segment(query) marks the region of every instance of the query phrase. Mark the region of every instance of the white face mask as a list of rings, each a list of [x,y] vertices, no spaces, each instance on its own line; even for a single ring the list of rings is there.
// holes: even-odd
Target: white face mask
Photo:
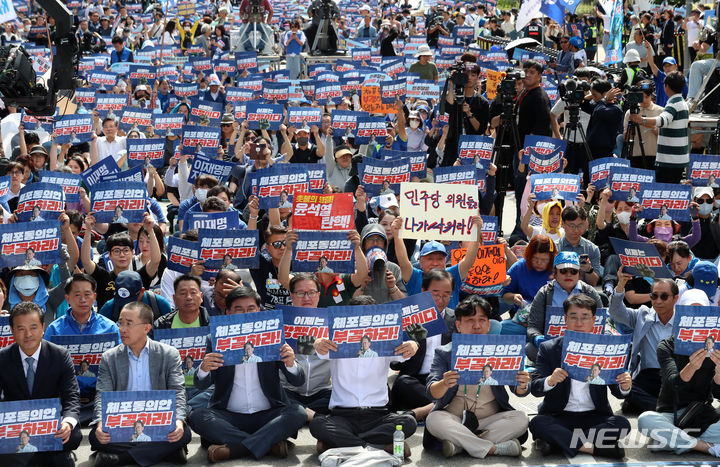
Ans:
[[[200,188],[196,189],[195,195],[197,199],[200,203],[204,203],[207,197],[207,195],[208,189],[204,188]]]
[[[620,224],[626,225],[630,223],[631,212],[623,211],[616,214],[618,220]]]
[[[699,206],[699,214],[704,216],[708,215],[712,212],[713,206],[712,204],[705,203]]]
[[[21,276],[15,277],[14,285],[20,294],[26,297],[32,296],[39,288],[39,277],[30,275]]]
[[[409,124],[412,129],[416,129],[419,127],[420,123],[419,121],[415,120],[411,120],[409,123]]]

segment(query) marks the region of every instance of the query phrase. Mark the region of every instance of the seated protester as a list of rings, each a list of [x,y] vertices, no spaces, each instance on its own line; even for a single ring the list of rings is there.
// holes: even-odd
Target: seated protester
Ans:
[[[533,300],[528,317],[526,354],[529,359],[535,361],[540,343],[544,341],[545,313],[547,307],[561,307],[568,296],[575,294],[584,294],[602,304],[600,294],[591,286],[580,279],[580,262],[578,254],[574,252],[559,252],[555,257],[553,263],[553,280],[541,288]]]
[[[568,457],[575,457],[579,452],[621,460],[624,456],[624,450],[618,442],[630,432],[630,423],[626,418],[614,415],[607,399],[607,386],[571,380],[562,366],[561,359],[564,337],[557,337],[540,344],[535,370],[532,374],[531,391],[533,396],[545,398],[539,408],[539,414],[530,421],[529,428],[544,457],[561,450]],[[597,302],[594,298],[581,293],[570,295],[563,303],[567,327],[570,331],[591,333],[594,326]],[[626,372],[617,376],[616,383],[608,386],[611,392],[616,398],[625,398],[630,392],[633,383],[630,374]],[[576,430],[581,430],[584,436],[575,437]]]
[[[132,264],[132,269],[138,271],[151,262],[153,257],[153,248],[147,230],[140,228],[137,233],[136,240],[138,254],[133,257]],[[167,266],[167,257],[165,253],[165,247],[164,234],[159,226],[156,223],[152,228],[160,254],[160,261],[155,273],[151,278],[149,288],[159,290],[162,276]]]
[[[405,285],[399,279],[402,274],[398,265],[387,259],[387,240],[385,229],[377,223],[370,223],[363,228],[361,236],[362,240],[362,247],[369,266],[369,273],[364,285],[356,291],[356,294],[372,296],[376,303],[380,304],[404,298],[406,297]]]
[[[445,457],[451,457],[463,451],[476,458],[484,458],[488,455],[509,456],[521,456],[522,448],[518,438],[527,433],[528,417],[523,411],[513,410],[505,386],[471,385],[464,385],[462,393],[458,385],[459,373],[453,370],[451,361],[452,343],[448,343],[435,349],[434,356],[427,382],[427,394],[436,403],[427,418],[423,445],[430,450],[440,439]],[[488,301],[479,296],[471,296],[461,302],[455,310],[456,327],[460,334],[485,334],[489,333],[491,307]],[[528,394],[530,376],[527,371],[519,371],[516,378],[518,384],[510,390],[522,398]],[[464,424],[465,411],[471,411],[479,422],[477,427],[471,428]]]
[[[75,274],[64,283],[65,297],[69,307],[65,315],[55,320],[47,326],[44,336],[45,340],[50,340],[53,335],[94,335],[110,333],[120,333],[116,323],[97,313],[94,307],[97,285],[94,279],[86,274]],[[95,390],[95,378],[79,378],[78,382],[80,393],[79,422],[86,423],[92,420]]]
[[[294,163],[317,163],[325,156],[325,147],[316,124],[311,127],[304,126],[296,130],[295,126],[288,126],[285,132],[281,131],[283,142],[280,150],[285,156],[285,162]],[[310,141],[310,136],[311,132],[315,141],[315,146]]]
[[[709,353],[704,347],[689,356],[674,354],[674,337],[670,336],[660,342],[657,349],[657,355],[660,366],[661,386],[656,411],[646,411],[638,419],[638,430],[658,442],[661,447],[679,454],[691,451],[696,451],[720,458],[720,422],[705,419],[702,415],[712,415],[711,402],[720,396],[720,351],[716,349]],[[684,294],[678,305],[710,306],[706,294],[699,290],[690,290]],[[699,403],[706,407],[691,420],[691,425],[684,429],[676,427],[677,414],[686,412],[695,403]]]
[[[452,275],[447,270],[437,269],[432,269],[423,278],[422,292],[431,292],[436,309],[440,310],[449,331],[441,335],[426,337],[413,338],[418,344],[418,350],[412,358],[402,362],[393,362],[390,366],[392,370],[401,372],[392,385],[391,394],[391,405],[394,410],[412,410],[416,420],[424,420],[432,408],[433,404],[426,394],[425,387],[434,355],[435,349],[450,342],[453,332],[456,332],[454,311],[447,307],[451,297],[454,286]]]
[[[668,246],[666,261],[670,270],[676,278],[686,278],[691,272],[699,260],[692,253],[687,243],[681,240],[677,240],[669,243]]]
[[[124,306],[120,313],[118,325],[121,330],[121,344],[103,353],[97,377],[97,391],[95,399],[95,419],[91,425],[95,425],[89,435],[91,449],[98,452],[95,465],[108,466],[134,463],[144,466],[153,465],[171,457],[178,463],[186,463],[185,449],[191,438],[191,431],[185,423],[186,409],[186,401],[181,359],[177,349],[148,338],[148,334],[152,328],[153,311],[146,305],[138,302],[132,302]],[[168,436],[166,441],[154,440],[150,443],[136,442],[110,443],[110,435],[103,431],[101,398],[104,391],[148,391],[151,390],[174,390],[176,394],[176,427]]]
[[[355,250],[355,272],[351,274],[337,274],[327,267],[322,270],[318,270],[315,274],[322,286],[318,306],[322,308],[333,306],[347,305],[352,298],[356,290],[364,284],[368,275],[368,266],[366,257],[361,248],[360,235],[355,231],[349,231],[347,237],[351,242]],[[290,273],[290,269],[294,245],[298,238],[298,233],[291,230],[285,235],[287,243],[278,268],[280,282],[284,288],[289,289],[289,284],[293,277]]]
[[[698,204],[698,216],[701,229],[701,234],[699,242],[692,247],[692,251],[697,258],[713,261],[720,255],[720,213],[713,214],[714,194],[713,189],[709,187],[696,187],[693,194],[694,202]]]
[[[408,360],[418,351],[418,344],[413,341],[404,342],[395,349],[395,357],[381,357],[342,359],[330,359],[329,351],[337,351],[337,344],[329,339],[322,338],[315,340],[314,346],[317,354],[321,359],[329,359],[333,387],[329,405],[330,415],[316,415],[310,423],[310,433],[318,440],[317,451],[321,453],[333,447],[373,446],[382,448],[391,453],[393,452],[393,436],[397,426],[401,427],[406,440],[416,432],[417,422],[412,415],[391,413],[387,407],[388,403],[387,378],[391,362]],[[370,296],[354,297],[349,305],[369,305],[374,303]],[[409,458],[411,454],[407,441],[404,443],[404,458]]]
[[[208,285],[201,286],[202,294],[202,303],[208,315],[213,316],[220,315],[224,315],[226,310],[225,301],[227,294],[236,287],[243,284],[242,278],[236,270],[228,269],[221,269],[215,277],[215,282],[212,286]]]
[[[183,224],[187,211],[193,206],[199,203],[201,207],[197,211],[201,211],[202,205],[208,197],[208,191],[212,188],[218,185],[218,179],[211,175],[203,174],[196,177],[192,186],[193,196],[181,202],[178,211],[178,226],[180,231],[183,232]],[[187,179],[189,175],[189,168],[186,159],[182,158],[178,165],[178,181],[181,192],[184,187],[180,185],[187,184]]]
[[[160,293],[170,304],[174,306],[173,298],[174,296],[174,280],[183,274],[166,268],[162,276],[160,288]],[[198,229],[189,229],[180,235],[183,240],[198,242]],[[192,264],[190,271],[190,275],[201,277],[204,271],[203,261],[199,261]],[[202,283],[204,287],[208,286],[208,282],[203,280]]]
[[[594,243],[598,246],[601,254],[601,260],[604,266],[608,260],[615,252],[609,240],[612,236],[623,240],[628,240],[630,219],[632,212],[633,203],[618,200],[614,201],[610,199],[612,192],[607,188],[600,193],[598,204],[598,211],[595,222],[597,228],[594,239]]]
[[[289,305],[291,301],[288,289],[281,283],[278,271],[282,259],[288,249],[286,237],[288,233],[287,228],[279,225],[273,225],[263,232],[265,247],[268,258],[262,251],[259,255],[259,267],[250,271],[256,289],[262,300],[262,304],[264,308],[275,308],[276,306]]]
[[[582,281],[594,286],[599,283],[602,272],[602,267],[600,264],[600,252],[597,246],[582,236],[587,230],[588,225],[586,211],[580,206],[576,204],[574,205],[566,206],[562,213],[562,225],[566,235],[557,242],[558,251],[563,252],[575,252],[580,256],[581,276]]]
[[[201,281],[199,277],[186,274],[175,279],[174,284],[175,293],[174,295],[175,311],[164,314],[154,320],[153,329],[167,329],[190,328],[196,327],[209,326],[209,315],[206,309],[202,305]]]
[[[528,197],[528,209],[523,215],[521,222],[521,228],[524,233],[530,240],[533,236],[542,234],[548,236],[557,244],[565,234],[565,232],[561,225],[562,204],[557,200],[551,200],[543,205],[542,212],[542,226],[532,226],[530,223],[530,218],[534,211],[536,202],[534,193],[530,193]]]
[[[54,436],[62,440],[63,445],[61,451],[37,452],[30,454],[9,454],[0,456],[4,465],[26,465],[30,463],[42,465],[65,466],[75,466],[72,451],[76,450],[83,439],[79,424],[80,396],[73,361],[68,351],[64,348],[43,340],[43,310],[34,302],[24,302],[12,307],[9,318],[9,324],[15,343],[0,350],[0,362],[4,371],[0,372],[0,388],[5,402],[37,399],[60,398],[62,420]]]
[[[641,413],[655,409],[661,384],[658,357],[656,350],[660,341],[673,335],[673,323],[674,309],[679,297],[677,284],[669,279],[654,279],[650,296],[652,307],[642,306],[637,309],[627,309],[624,303],[624,295],[625,285],[633,276],[623,273],[621,268],[619,272],[618,283],[611,298],[608,312],[614,321],[628,327],[633,334],[633,339],[629,369],[633,379],[633,387],[623,404],[623,413]]]
[[[303,370],[306,376],[306,383],[296,386],[289,384],[282,374],[281,379],[287,397],[303,406],[307,414],[307,422],[312,421],[316,413],[326,415],[330,412],[328,407],[331,395],[330,364],[329,360],[319,358],[313,350],[311,354],[296,354],[295,361]],[[317,308],[321,285],[318,279],[311,273],[301,272],[295,274],[290,282],[290,293],[293,306],[300,307]]]
[[[218,185],[209,189],[206,194],[206,198],[202,203],[198,202],[188,208],[185,214],[183,226],[192,227],[185,224],[189,221],[189,214],[195,212],[222,212],[231,211],[236,212],[230,201],[232,196],[230,191],[225,185]],[[243,230],[247,228],[245,222],[241,219],[239,219],[239,229]]]
[[[407,151],[408,136],[405,129],[405,115],[402,103],[398,98],[395,103],[397,114],[397,122],[396,124],[391,121],[387,121],[386,126],[386,136],[382,143],[377,141],[369,143],[369,157],[378,158],[380,149],[384,148],[390,150]]]
[[[155,319],[170,313],[172,310],[172,306],[165,298],[145,289],[142,277],[138,272],[127,270],[121,272],[115,277],[114,286],[115,288],[113,297],[104,304],[98,313],[110,319],[114,322],[118,321],[122,308],[128,303],[136,301],[144,303],[149,306]]]
[[[698,218],[692,219],[692,230],[691,234],[681,238],[679,234],[680,230],[680,224],[675,221],[668,218],[669,219],[654,219],[644,225],[648,234],[653,238],[659,239],[668,244],[674,240],[682,240],[692,248],[700,241],[701,235],[701,228]],[[637,220],[638,212],[643,208],[635,203],[631,217],[628,236],[631,241],[640,242],[646,242],[650,239],[638,232]]]
[[[131,269],[132,255],[135,247],[131,237],[125,233],[117,233],[110,236],[106,243],[106,249],[109,253],[109,258],[113,264],[113,270],[110,272],[93,261],[91,248],[92,232],[96,222],[95,218],[91,213],[85,216],[85,232],[81,252],[81,259],[84,267],[84,271],[95,279],[98,285],[98,292],[97,304],[101,311],[104,304],[111,299],[115,292],[115,281],[119,273]],[[148,236],[151,247],[151,260],[138,271],[142,279],[143,288],[149,289],[152,278],[156,273],[162,256],[157,239],[154,234]],[[148,231],[154,230],[154,222],[150,213],[145,213],[142,226]]]
[[[519,260],[508,269],[507,274],[511,279],[510,283],[502,289],[502,297],[504,302],[513,306],[510,312],[513,318],[502,321],[502,329],[501,334],[511,334],[526,335],[527,316],[531,304],[538,291],[549,282],[553,268],[553,261],[557,253],[557,248],[552,240],[548,236],[540,234],[532,237],[523,254],[523,258]]]
[[[356,230],[362,232],[367,224],[375,221],[384,228],[387,241],[387,245],[385,249],[389,261],[397,263],[396,251],[394,245],[394,238],[392,228],[392,223],[399,215],[397,198],[394,196],[380,196],[370,199],[369,205],[371,209],[368,210],[367,196],[362,186],[358,186],[355,191],[355,224]],[[401,239],[405,245],[406,251],[413,252],[415,251],[417,239]],[[374,213],[372,209],[374,201],[375,206]],[[376,213],[377,218],[370,217]]]
[[[306,412],[299,404],[289,401],[280,383],[280,372],[284,375],[288,383],[299,386],[305,382],[304,370],[296,363],[293,349],[286,343],[281,348],[281,361],[253,363],[223,366],[222,354],[213,352],[208,338],[208,347],[202,363],[195,373],[195,387],[205,389],[214,383],[215,387],[208,408],[199,408],[192,411],[189,417],[189,422],[194,431],[200,435],[203,442],[209,443],[208,458],[210,462],[251,456],[258,460],[269,454],[283,458],[287,457],[287,438],[294,435],[306,422]],[[226,314],[251,313],[262,310],[260,295],[248,287],[238,287],[226,296]]]
[[[431,241],[424,244],[420,252],[419,264],[420,269],[413,267],[409,259],[408,254],[400,234],[403,218],[398,216],[393,222],[391,227],[395,241],[395,248],[399,266],[402,272],[402,278],[405,282],[408,295],[413,295],[420,292],[424,275],[432,269],[444,269],[447,261],[447,252],[444,245],[436,241]],[[482,219],[479,214],[472,217],[472,222],[477,230],[477,241],[471,242],[467,245],[466,256],[454,266],[445,268],[453,276],[454,286],[452,296],[448,306],[455,307],[459,301],[459,293],[462,284],[467,277],[469,271],[474,263],[479,247],[482,242]]]

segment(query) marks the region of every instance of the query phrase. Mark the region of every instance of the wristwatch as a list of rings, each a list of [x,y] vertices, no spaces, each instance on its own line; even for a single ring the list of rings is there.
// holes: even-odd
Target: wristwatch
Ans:
[[[642,118],[642,123],[645,124],[647,123],[647,119],[644,115]]]

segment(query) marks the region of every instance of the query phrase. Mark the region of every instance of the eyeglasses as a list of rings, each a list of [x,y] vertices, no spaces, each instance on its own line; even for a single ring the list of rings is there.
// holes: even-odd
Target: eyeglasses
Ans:
[[[132,251],[131,248],[124,247],[126,248],[113,248],[110,252],[111,254],[120,255],[124,255],[131,254]]]
[[[563,226],[566,230],[574,230],[578,231],[583,229],[584,227],[584,223],[576,224],[564,223]]]
[[[709,199],[701,198],[696,201],[699,205],[706,204],[711,204],[715,201],[713,199]]]
[[[654,292],[653,291],[650,295],[650,300],[655,300],[659,299],[662,301],[666,301],[670,298],[674,296],[674,295],[666,293],[659,294]]]
[[[282,241],[274,241],[269,244],[272,246],[273,246],[273,248],[279,249],[286,246],[286,241],[284,240]]]
[[[565,275],[574,275],[579,274],[579,270],[578,269],[570,268],[564,268],[562,269],[557,269],[558,273]]]
[[[311,298],[316,296],[321,292],[317,291],[299,291],[297,292],[292,292],[292,295],[294,295],[300,298],[305,298],[309,297]]]

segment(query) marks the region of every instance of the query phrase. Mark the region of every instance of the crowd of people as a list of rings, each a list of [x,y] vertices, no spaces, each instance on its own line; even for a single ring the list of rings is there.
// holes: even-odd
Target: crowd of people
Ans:
[[[0,350],[3,401],[60,398],[63,413],[55,436],[63,441],[62,451],[36,452],[27,431],[8,463],[70,466],[86,425],[96,466],[185,462],[193,433],[200,438],[210,463],[239,458],[287,457],[291,438],[307,426],[319,454],[333,448],[376,446],[393,454],[393,437],[399,429],[407,441],[423,423],[423,448],[450,457],[464,452],[473,457],[518,456],[532,444],[542,455],[583,453],[622,460],[632,415],[651,439],[678,454],[692,450],[720,457],[720,416],[703,420],[699,436],[688,434],[678,420],[720,393],[720,350],[701,350],[688,357],[674,354],[673,319],[676,305],[720,306],[720,189],[712,178],[701,186],[687,172],[691,152],[703,153],[708,140],[689,133],[689,118],[713,61],[704,56],[716,36],[700,33],[714,10],[700,4],[685,17],[666,10],[624,12],[621,63],[614,73],[593,66],[609,47],[611,15],[596,4],[591,15],[567,14],[562,23],[539,17],[518,25],[519,9],[499,10],[484,3],[430,6],[425,12],[410,2],[341,2],[331,20],[341,48],[371,47],[373,60],[361,60],[351,78],[379,72],[386,57],[399,57],[408,74],[434,85],[446,83],[447,92],[368,107],[360,88],[320,103],[310,94],[280,102],[286,110],[278,129],[253,128],[228,93],[255,77],[293,85],[315,82],[303,60],[321,19],[294,3],[261,1],[258,14],[246,0],[199,5],[185,17],[158,5],[93,1],[67,3],[78,19],[77,37],[82,53],[116,75],[113,86],[85,82],[78,90],[127,97],[122,110],[107,111],[77,99],[77,114],[91,114],[93,123],[87,142],[59,142],[60,134],[11,104],[2,108],[0,172],[9,177],[0,223],[29,231],[33,224],[20,221],[23,209],[33,212],[30,222],[59,221],[62,247],[58,264],[44,264],[29,247],[21,264],[0,271],[0,296],[15,343]],[[297,349],[283,344],[277,361],[262,361],[249,343],[243,364],[227,365],[209,338],[204,356],[198,360],[152,338],[157,330],[208,327],[212,317],[300,307],[324,310],[331,306],[384,304],[428,292],[449,332],[431,336],[413,333],[387,357],[378,356],[364,336],[357,358],[332,358],[339,345],[328,338],[298,340]],[[467,164],[458,148],[462,135],[498,135],[510,107],[519,142],[510,131],[501,134],[511,160],[477,165],[484,182],[477,213],[470,220],[478,236],[461,244],[466,254],[451,266],[451,242],[405,238],[396,182],[372,189],[362,176],[363,164],[388,152],[425,153],[426,177],[411,180],[432,184],[432,170]],[[354,227],[346,233],[354,255],[354,272],[338,275],[324,263],[313,273],[290,270],[300,233],[293,229],[293,204],[285,191],[277,207],[262,209],[252,174],[283,164],[314,164],[325,167],[324,194],[352,193]],[[79,186],[78,202],[67,202],[52,220],[42,208],[29,206],[21,195],[50,172],[81,174],[102,163],[116,163],[118,171],[131,168],[128,142],[164,138],[163,164],[141,166],[148,197],[142,222],[130,222],[119,205],[111,222],[99,222],[91,207],[92,184]],[[562,137],[572,109],[565,98],[551,101],[545,88],[560,76],[588,83],[578,113],[590,149],[577,134],[568,139],[562,171],[583,177],[580,196],[539,200],[530,189],[530,168],[523,160],[526,136]],[[633,335],[628,368],[613,381],[592,384],[572,379],[561,363],[563,338],[546,336],[546,311],[561,306],[568,331],[592,333],[599,308],[609,309],[604,334]],[[666,215],[646,220],[639,199],[612,200],[613,190],[591,184],[589,164],[593,159],[625,156],[631,144],[630,167],[651,170],[657,182],[692,186],[689,223]],[[198,243],[203,237],[190,223],[195,213],[230,213],[237,229],[258,232],[258,268],[239,268],[230,255],[212,278],[200,259],[180,273],[165,250],[171,236]],[[527,361],[511,386],[492,385],[491,367],[484,384],[461,384],[452,360],[453,334],[524,335]],[[141,420],[130,442],[112,442],[102,422],[102,395],[107,391],[175,390],[175,425],[166,440],[150,439]],[[195,154],[188,154],[181,134],[138,125],[122,128],[118,116],[124,109],[151,109],[155,115],[182,115],[185,126],[220,127],[219,141],[195,152],[234,165],[227,178],[204,172],[190,179]],[[235,54],[265,50],[272,38],[266,34],[259,43],[235,42],[231,35],[250,20],[273,26],[286,70],[259,69],[232,73],[161,64],[169,56],[224,62]],[[470,294],[465,286],[483,241],[483,217],[504,215],[510,233],[496,232],[507,269],[499,294]],[[552,56],[501,60],[516,77],[509,91],[493,97],[482,56],[492,46],[483,38],[532,38],[557,51]],[[46,47],[55,22],[32,6],[4,25],[1,44]],[[51,342],[54,336],[117,334],[119,345],[104,352],[96,374],[85,361],[76,366],[66,349]],[[628,274],[611,238],[653,245],[672,279]],[[385,133],[361,144],[352,131],[335,128],[333,114],[339,111],[365,111],[385,119]],[[123,64],[148,62],[168,72],[149,81],[132,79]],[[461,85],[435,60],[452,47],[466,79]],[[314,125],[287,120],[288,107],[320,108],[321,118]],[[543,401],[535,417],[513,407],[513,399],[530,395]],[[193,114],[193,102],[222,104],[218,119]],[[635,107],[623,96],[628,86],[643,95]],[[622,415],[612,412],[607,393],[622,400]],[[681,72],[686,47],[691,59],[689,79]],[[329,65],[323,79],[345,78]],[[505,210],[506,195],[514,190],[515,206]],[[194,93],[182,95],[174,90],[194,84]],[[627,136],[631,126],[642,136],[642,143]],[[405,441],[401,457],[414,455]],[[687,42],[677,40],[679,31],[687,31]]]

